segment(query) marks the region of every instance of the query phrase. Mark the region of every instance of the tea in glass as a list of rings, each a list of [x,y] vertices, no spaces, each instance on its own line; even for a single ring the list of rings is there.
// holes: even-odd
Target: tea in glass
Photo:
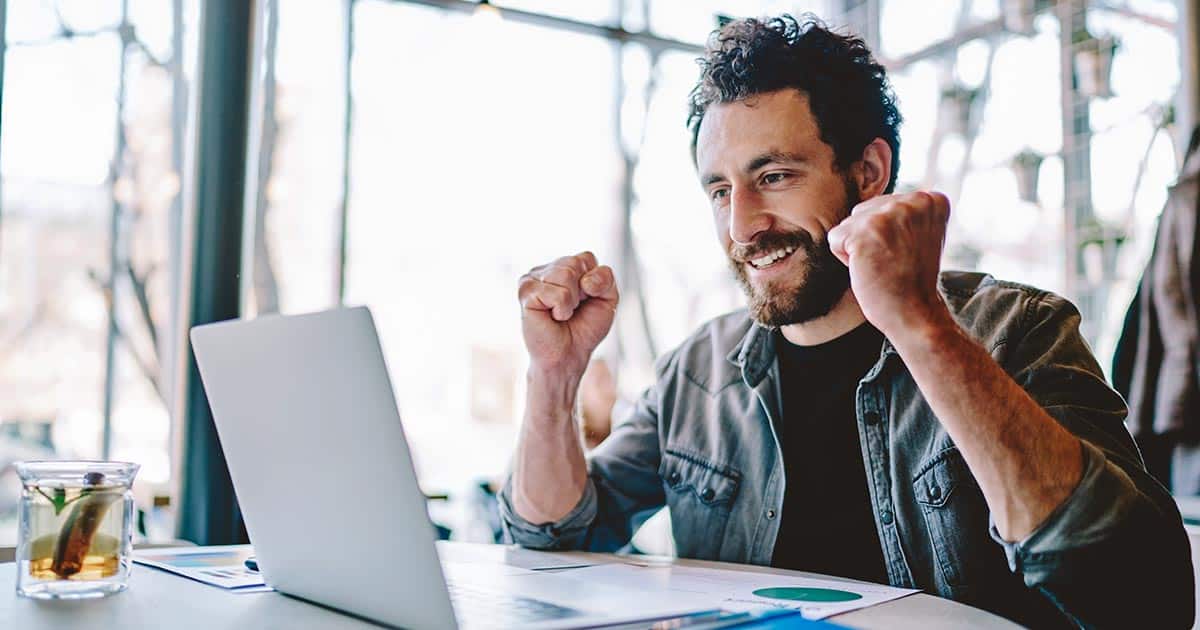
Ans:
[[[76,599],[100,597],[126,589],[131,560],[133,511],[131,485],[138,468],[136,464],[113,462],[68,461],[54,462],[19,462],[16,467],[23,484],[20,512],[17,557],[17,591],[19,595],[41,599]]]

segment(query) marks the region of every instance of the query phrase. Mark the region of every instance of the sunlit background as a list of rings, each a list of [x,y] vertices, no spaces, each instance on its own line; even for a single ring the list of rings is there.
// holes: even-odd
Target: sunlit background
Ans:
[[[1181,151],[1172,108],[1180,77],[1174,0],[1092,1],[1060,38],[1062,15],[1034,0],[818,0],[811,2],[639,0],[497,0],[479,10],[453,1],[353,0],[264,0],[248,160],[243,313],[313,311],[341,303],[369,305],[375,314],[422,486],[430,493],[450,493],[504,475],[520,418],[525,361],[515,295],[517,278],[533,265],[587,248],[618,269],[623,299],[616,329],[598,352],[616,367],[619,390],[631,397],[649,383],[653,358],[677,344],[702,321],[741,305],[688,156],[685,97],[696,79],[699,48],[721,17],[811,12],[865,37],[889,68],[903,115],[900,188],[937,188],[955,203],[944,266],[980,270],[1066,294],[1081,304],[1086,335],[1106,369]],[[18,485],[7,465],[34,457],[109,458],[139,462],[138,495],[155,535],[170,537],[171,500],[178,491],[178,419],[173,419],[179,330],[182,196],[196,65],[196,0],[9,0],[7,5],[0,156],[0,544],[12,544]],[[1074,63],[1080,83],[1064,93],[1061,68]]]

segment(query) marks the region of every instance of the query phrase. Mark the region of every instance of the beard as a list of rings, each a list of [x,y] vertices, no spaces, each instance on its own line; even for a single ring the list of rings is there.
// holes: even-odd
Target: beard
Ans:
[[[745,246],[734,245],[727,254],[735,276],[747,296],[750,314],[759,325],[773,329],[788,325],[805,323],[827,315],[850,287],[849,269],[832,253],[827,238],[816,239],[804,229],[788,233],[772,232],[761,235],[752,244]],[[745,267],[750,260],[787,247],[796,248],[791,256],[803,255],[805,268],[800,278],[787,278],[756,285],[751,282]],[[859,200],[857,191],[848,177],[846,183],[846,202],[842,217],[846,217]]]

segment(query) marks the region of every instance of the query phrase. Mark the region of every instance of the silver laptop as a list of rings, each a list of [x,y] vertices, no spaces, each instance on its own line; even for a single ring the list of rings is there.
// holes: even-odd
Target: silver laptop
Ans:
[[[250,321],[236,320],[192,328],[191,338],[219,437],[264,580],[284,593],[390,625],[418,628],[588,626],[695,611],[641,600],[654,599],[601,585],[588,585],[567,575],[509,571],[501,567],[446,567],[454,580],[449,589],[434,543],[435,536],[413,466],[370,311],[361,307],[297,316],[269,316]]]

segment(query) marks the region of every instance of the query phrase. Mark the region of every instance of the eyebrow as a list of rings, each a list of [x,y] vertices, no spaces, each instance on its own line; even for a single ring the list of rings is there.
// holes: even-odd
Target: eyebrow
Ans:
[[[753,172],[771,163],[792,164],[803,163],[809,161],[803,154],[780,151],[769,151],[750,160],[744,168],[744,172],[749,173]],[[726,177],[722,175],[714,173],[703,175],[702,182],[705,187],[715,183],[726,181]]]
[[[802,163],[808,160],[803,154],[779,151],[770,151],[751,160],[744,169],[747,173],[757,170],[770,163]]]

